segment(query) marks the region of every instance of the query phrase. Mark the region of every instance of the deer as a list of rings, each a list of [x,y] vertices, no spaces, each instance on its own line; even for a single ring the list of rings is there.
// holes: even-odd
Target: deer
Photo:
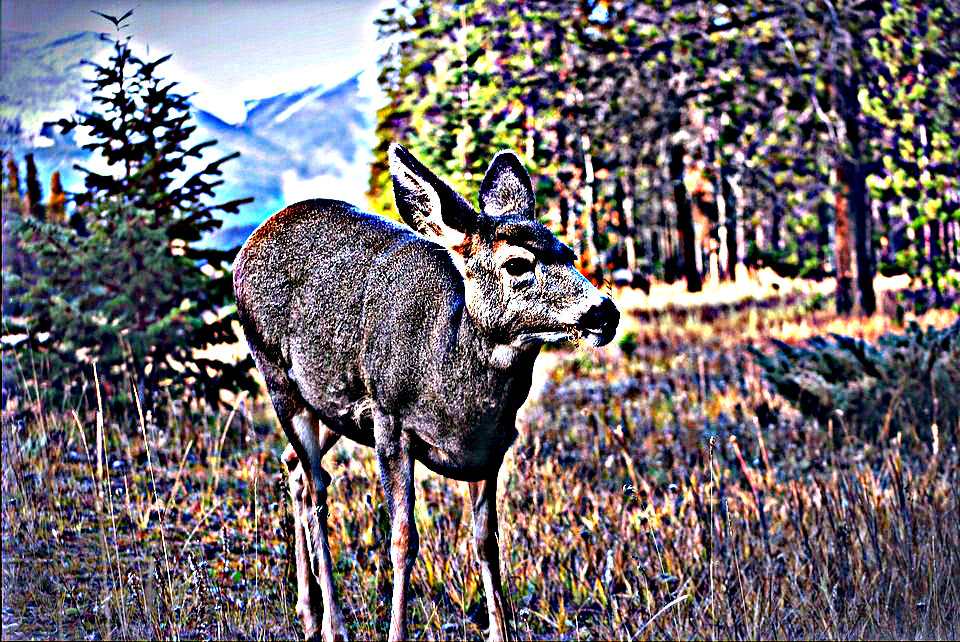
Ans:
[[[373,449],[390,519],[389,553],[393,571],[389,640],[406,640],[407,593],[419,543],[414,517],[414,472],[416,463],[446,478],[468,482],[472,511],[473,547],[479,562],[489,616],[489,640],[512,639],[500,572],[496,500],[498,472],[517,435],[517,413],[530,391],[535,360],[543,344],[570,340],[585,346],[602,346],[613,340],[621,316],[615,304],[574,267],[575,253],[538,220],[533,184],[519,157],[508,149],[495,154],[482,180],[476,208],[401,145],[393,143],[388,152],[395,204],[403,224],[337,200],[317,199],[294,204],[266,219],[241,247],[233,266],[238,318],[288,444],[283,454],[292,505],[298,594],[296,608],[305,638],[348,639],[337,597],[327,533],[327,492],[332,476],[323,469],[322,459],[343,436]]]

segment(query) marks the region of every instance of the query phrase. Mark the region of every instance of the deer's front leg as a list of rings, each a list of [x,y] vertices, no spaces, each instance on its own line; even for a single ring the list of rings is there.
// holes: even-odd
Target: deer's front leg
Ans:
[[[473,512],[474,544],[479,561],[487,600],[490,627],[489,632],[489,641],[506,641],[511,639],[507,616],[509,606],[503,595],[499,562],[498,523],[496,505],[496,472],[488,481],[469,484]]]
[[[392,604],[389,641],[406,640],[406,607],[408,587],[413,564],[417,556],[419,545],[419,539],[414,521],[413,460],[410,453],[410,436],[401,430],[398,422],[393,417],[378,415],[375,419],[376,441],[376,452],[380,474],[391,518],[391,559],[394,571]]]

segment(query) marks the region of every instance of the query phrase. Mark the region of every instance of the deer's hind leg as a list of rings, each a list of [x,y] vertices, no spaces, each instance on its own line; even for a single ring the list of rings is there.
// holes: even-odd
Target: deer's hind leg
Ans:
[[[282,457],[288,471],[288,485],[293,508],[297,581],[297,598],[296,611],[301,620],[305,639],[315,639],[321,631],[321,620],[323,612],[322,591],[312,569],[313,557],[310,553],[310,536],[304,521],[303,516],[312,512],[313,501],[308,488],[309,484],[304,468],[292,445],[287,445]]]
[[[292,425],[300,449],[289,444],[282,456],[288,470],[290,493],[293,505],[298,585],[297,613],[301,618],[306,639],[315,638],[320,634],[328,641],[347,639],[346,629],[336,597],[331,557],[327,537],[327,488],[331,480],[330,475],[320,467],[322,458],[339,439],[339,435],[321,424],[309,410],[303,410],[292,418]],[[302,450],[307,461],[303,461],[296,450]]]

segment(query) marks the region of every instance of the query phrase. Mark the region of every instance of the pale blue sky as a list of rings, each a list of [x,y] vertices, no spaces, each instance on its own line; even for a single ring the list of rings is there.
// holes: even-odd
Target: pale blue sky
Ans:
[[[314,85],[332,86],[364,69],[374,69],[378,51],[374,21],[384,0],[138,0],[1,0],[0,5],[0,24],[3,30],[48,34],[52,38],[81,31],[111,31],[113,25],[91,13],[91,9],[118,16],[132,8],[134,12],[126,32],[132,34],[139,54],[148,51],[151,59],[173,52],[173,59],[164,65],[165,76],[180,81],[182,90],[198,93],[193,104],[231,123],[243,120],[243,100],[265,97]]]

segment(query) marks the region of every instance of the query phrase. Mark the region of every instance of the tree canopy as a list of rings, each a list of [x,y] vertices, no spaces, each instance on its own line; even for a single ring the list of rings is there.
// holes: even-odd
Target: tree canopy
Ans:
[[[216,405],[221,390],[255,389],[249,357],[237,364],[199,352],[209,347],[239,341],[233,326],[232,281],[228,266],[236,252],[193,247],[204,233],[221,226],[220,213],[234,213],[250,198],[215,204],[220,166],[237,154],[204,163],[201,156],[217,141],[193,142],[188,97],[176,91],[176,83],[163,80],[157,70],[170,56],[147,62],[132,53],[128,38],[103,36],[114,45],[107,63],[87,63],[93,72],[89,82],[96,109],[56,123],[65,134],[77,126],[86,128],[91,141],[84,146],[105,162],[105,172],[82,167],[88,193],[81,195],[69,223],[65,216],[17,207],[17,195],[9,191],[4,214],[19,260],[9,262],[4,271],[4,331],[27,335],[17,351],[45,365],[47,380],[55,384],[54,396],[67,404],[92,391],[91,362],[99,362],[99,376],[110,397],[121,402],[136,389],[149,409],[153,396],[166,392],[176,395],[188,389]],[[24,373],[7,372],[13,361],[5,359],[4,379],[25,379]],[[119,26],[124,18],[108,17]]]
[[[519,151],[535,176],[544,219],[580,252],[582,268],[599,279],[619,267],[669,280],[684,277],[690,290],[700,289],[702,278],[733,277],[737,264],[767,264],[785,275],[836,276],[839,309],[871,312],[877,307],[872,284],[875,270],[908,272],[933,288],[941,305],[943,288],[957,288],[947,275],[958,266],[957,164],[960,7],[955,1],[889,3],[840,0],[730,3],[595,1],[568,3],[514,0],[505,2],[401,2],[385,10],[378,23],[389,48],[382,61],[380,83],[390,101],[378,114],[379,145],[371,174],[370,198],[381,211],[391,209],[386,150],[391,140],[403,140],[468,193],[476,192],[486,160],[504,146]]]

